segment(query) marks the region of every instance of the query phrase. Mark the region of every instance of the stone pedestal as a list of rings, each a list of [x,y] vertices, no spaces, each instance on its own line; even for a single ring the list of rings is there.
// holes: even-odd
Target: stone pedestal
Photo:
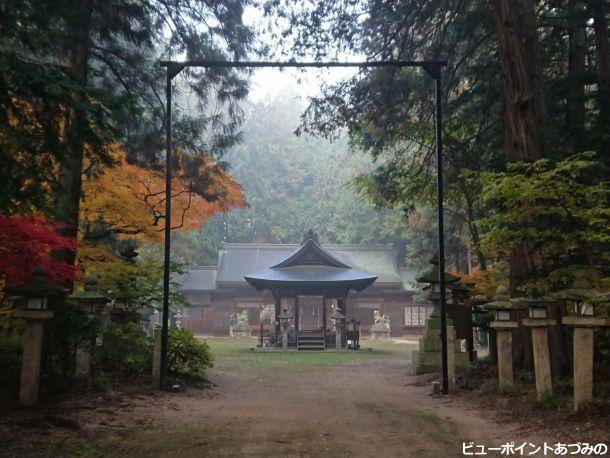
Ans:
[[[505,322],[501,322],[493,321],[490,326],[496,330],[497,354],[498,369],[499,387],[501,390],[511,386],[514,384],[512,349],[512,338],[511,329],[518,326],[516,322],[507,321]]]
[[[371,340],[389,341],[390,339],[390,329],[387,327],[383,326],[379,326],[373,325],[370,330],[370,334]]]
[[[19,402],[23,404],[31,406],[36,404],[38,400],[39,390],[41,357],[44,328],[44,321],[53,318],[53,312],[49,310],[19,310],[14,316],[25,320],[25,330],[23,338],[23,347],[21,371],[19,397]]]
[[[448,379],[448,385],[449,393],[453,393],[456,389],[455,379],[456,367],[456,334],[454,326],[447,326],[447,357]]]
[[[79,346],[76,351],[76,361],[75,376],[78,378],[85,379],[89,378],[91,369],[91,358],[90,351],[89,347]]]
[[[161,328],[155,327],[153,331],[153,354],[152,377],[152,385],[153,389],[159,389],[160,385],[161,377]]]
[[[284,352],[287,352],[288,348],[288,331],[287,329],[283,329],[282,332],[282,348]]]
[[[341,325],[337,324],[335,326],[336,331],[335,334],[335,343],[336,351],[342,351],[342,338]]]
[[[605,320],[597,318],[582,316],[567,316],[562,318],[562,324],[574,327],[573,340],[574,340],[573,357],[574,365],[573,372],[574,404],[574,410],[579,410],[586,404],[593,400],[593,341],[594,327],[605,325]]]
[[[425,325],[424,336],[419,339],[419,349],[412,352],[412,361],[408,364],[407,369],[408,373],[412,375],[441,372],[442,368],[440,328],[440,314],[435,306],[434,311],[427,320]],[[455,358],[455,370],[460,370],[464,369],[468,366],[469,362],[468,354],[461,351],[461,342],[454,340],[452,344]],[[447,328],[453,328],[453,321],[447,317]]]
[[[556,324],[556,319],[547,319],[528,318],[523,320],[524,325],[531,328],[532,334],[533,351],[535,372],[537,397],[538,401],[542,400],[543,396],[552,393],[552,382],[550,358],[550,353],[548,341],[548,327]]]
[[[246,338],[251,337],[251,332],[249,328],[249,326],[247,329],[243,328],[234,328],[232,332],[233,337],[238,338]]]
[[[593,338],[594,328],[575,327],[573,336],[574,342],[574,373],[573,377],[574,399],[574,409],[578,410],[585,404],[593,400],[593,385],[592,381],[593,363]]]

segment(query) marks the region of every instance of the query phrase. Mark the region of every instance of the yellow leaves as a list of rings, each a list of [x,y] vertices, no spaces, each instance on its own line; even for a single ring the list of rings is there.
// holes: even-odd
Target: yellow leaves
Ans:
[[[160,240],[165,222],[165,177],[163,171],[149,169],[126,163],[124,153],[117,148],[114,153],[116,166],[104,170],[102,174],[88,178],[83,183],[83,198],[81,204],[81,220],[82,234],[86,238],[88,233],[97,230],[105,231],[123,237],[135,236],[150,241]],[[179,170],[173,173],[177,176],[172,179],[172,229],[189,230],[198,228],[215,213],[234,207],[244,208],[247,204],[241,187],[228,172],[218,166],[208,157],[200,167],[200,177],[189,179]],[[218,196],[209,202],[204,196]],[[204,175],[206,186],[201,185]]]

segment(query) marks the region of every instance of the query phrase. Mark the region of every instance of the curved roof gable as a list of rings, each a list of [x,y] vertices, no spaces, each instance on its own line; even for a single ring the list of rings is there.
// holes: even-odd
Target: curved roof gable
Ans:
[[[342,268],[349,268],[352,267],[342,262],[325,250],[313,239],[309,238],[292,254],[290,256],[279,263],[270,267],[273,268],[282,268],[301,265],[315,265]]]

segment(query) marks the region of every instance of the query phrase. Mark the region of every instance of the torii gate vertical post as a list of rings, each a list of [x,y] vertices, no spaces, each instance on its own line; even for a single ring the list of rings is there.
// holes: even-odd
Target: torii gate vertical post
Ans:
[[[442,110],[441,99],[442,101],[441,74],[440,67],[437,67],[437,73],[434,77],[435,81],[436,114],[435,131],[435,138],[437,162],[437,199],[438,221],[438,247],[440,302],[441,326],[440,334],[441,344],[442,374],[442,391],[444,395],[449,393],[447,342],[446,298],[445,271],[444,238],[444,206],[443,173],[442,138]]]
[[[438,245],[441,329],[440,333],[442,366],[442,393],[448,394],[447,338],[446,317],[446,308],[444,240],[443,202],[444,198],[443,182],[442,139],[441,68],[446,65],[446,61],[396,61],[334,62],[295,62],[209,61],[160,61],[161,66],[166,67],[166,200],[164,239],[163,311],[162,322],[160,371],[160,382],[159,389],[164,390],[167,384],[167,359],[169,316],[170,258],[171,252],[171,190],[172,168],[172,126],[171,122],[172,106],[172,82],[174,77],[187,67],[204,67],[254,68],[271,67],[279,68],[298,67],[328,68],[343,67],[421,67],[435,80],[435,97],[436,101],[435,120],[435,136],[437,165]]]

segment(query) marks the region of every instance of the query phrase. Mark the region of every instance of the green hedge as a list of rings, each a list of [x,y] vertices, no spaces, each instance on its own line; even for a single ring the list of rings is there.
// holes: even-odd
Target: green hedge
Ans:
[[[199,340],[188,330],[180,328],[170,328],[169,333],[168,360],[168,372],[170,376],[183,380],[198,383],[206,381],[206,373],[207,369],[213,366],[213,360],[210,348],[207,343]]]

